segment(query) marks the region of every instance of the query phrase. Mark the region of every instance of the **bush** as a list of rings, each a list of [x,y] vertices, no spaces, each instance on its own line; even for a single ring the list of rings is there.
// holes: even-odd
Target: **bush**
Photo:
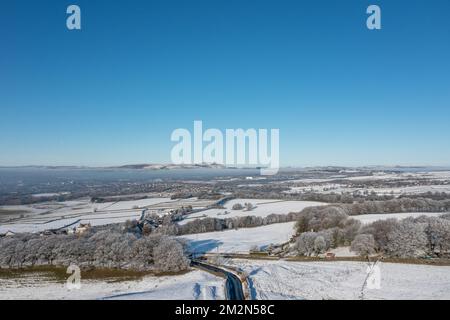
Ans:
[[[253,204],[251,203],[245,203],[244,206],[245,206],[245,210],[248,211],[252,211],[254,208]]]
[[[242,204],[238,203],[237,203],[232,206],[232,210],[243,210],[244,208]]]

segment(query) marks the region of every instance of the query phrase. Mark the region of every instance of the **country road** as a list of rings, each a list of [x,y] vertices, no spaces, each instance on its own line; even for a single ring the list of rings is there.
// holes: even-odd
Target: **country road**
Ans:
[[[236,301],[241,300],[245,300],[242,284],[240,279],[234,274],[228,271],[212,265],[196,260],[192,260],[192,264],[193,266],[203,270],[215,273],[223,274],[226,279],[225,292],[227,300],[232,300]]]

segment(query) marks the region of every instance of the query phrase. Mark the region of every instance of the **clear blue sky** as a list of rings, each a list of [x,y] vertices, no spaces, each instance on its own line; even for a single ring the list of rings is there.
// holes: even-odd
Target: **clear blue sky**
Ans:
[[[149,162],[169,162],[171,146],[170,135],[175,128],[192,128],[193,120],[203,120],[205,128],[280,128],[282,165],[342,165],[401,164],[450,165],[450,0],[398,0],[328,0],[289,1],[269,0],[161,0],[155,1],[41,0],[37,1],[1,0],[0,8],[0,165],[46,164],[51,165],[108,165]],[[366,27],[366,7],[377,3],[382,9],[382,31],[369,31]],[[78,4],[82,11],[82,31],[66,30],[66,9],[69,4]]]

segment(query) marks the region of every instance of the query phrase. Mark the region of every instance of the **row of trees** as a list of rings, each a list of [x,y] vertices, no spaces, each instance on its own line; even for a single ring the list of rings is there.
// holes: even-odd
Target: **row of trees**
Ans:
[[[72,235],[62,235],[40,236],[36,234],[21,234],[10,237],[0,238],[0,268],[17,268],[29,266],[50,265],[68,266],[73,263],[81,267],[118,268],[159,272],[178,272],[189,268],[189,261],[185,255],[183,245],[176,239],[159,234],[144,236],[122,230],[119,226],[112,225],[99,230],[94,229],[80,236]]]
[[[191,221],[182,225],[173,224],[157,231],[172,235],[180,235],[220,231],[232,229],[258,227],[270,224],[297,221],[297,230],[298,234],[313,230],[318,231],[336,227],[343,230],[339,232],[345,234],[343,241],[341,235],[338,244],[348,244],[349,238],[349,234],[355,233],[354,230],[360,227],[359,222],[352,219],[348,221],[348,217],[353,215],[391,213],[414,212],[446,212],[450,211],[450,200],[440,201],[420,198],[416,199],[403,198],[383,201],[366,201],[361,203],[345,204],[337,204],[326,206],[308,207],[299,212],[291,212],[287,214],[272,214],[265,217],[247,216],[221,219],[219,218],[207,218]]]
[[[430,192],[413,195],[403,195],[397,198],[395,195],[379,195],[373,192],[365,194],[357,193],[344,193],[340,194],[334,193],[320,193],[314,192],[300,193],[289,193],[281,192],[287,190],[282,190],[264,191],[247,188],[243,190],[231,190],[233,193],[233,197],[237,198],[266,199],[288,200],[311,201],[333,203],[352,204],[356,202],[380,201],[395,200],[399,198],[421,199],[442,200],[450,200],[450,194],[443,192],[436,192],[434,193]]]
[[[340,246],[351,246],[351,250],[363,256],[375,253],[382,253],[388,257],[409,258],[436,257],[446,257],[450,255],[450,214],[445,214],[439,217],[431,217],[423,216],[416,218],[410,218],[399,221],[395,219],[380,220],[367,225],[362,226],[360,222],[349,217],[345,209],[341,206],[330,206],[326,207],[315,207],[304,209],[296,225],[298,237],[292,249],[300,255],[318,255],[330,249]]]
[[[233,197],[237,198],[258,199],[290,200],[323,202],[332,203],[346,203],[350,204],[357,201],[364,201],[368,200],[373,201],[378,200],[380,201],[394,199],[395,197],[391,195],[381,195],[371,194],[365,195],[349,193],[340,194],[334,193],[319,193],[315,192],[299,193],[287,193],[283,191],[289,191],[289,188],[281,189],[275,189],[267,191],[255,190],[255,188],[248,188],[240,190],[229,190],[233,192]]]
[[[245,208],[245,211],[251,211],[256,207],[251,203],[247,202],[243,204],[245,205],[240,204],[242,203],[237,203],[232,206],[232,210],[238,211],[239,210],[244,210]]]
[[[449,215],[444,215],[440,217],[431,217],[423,216],[416,218],[409,218],[399,221],[395,219],[391,219],[375,222],[363,227],[360,231],[360,235],[356,237],[352,244],[352,250],[362,255],[374,253],[383,253],[388,256],[402,258],[444,257],[450,256],[450,222]]]
[[[429,192],[417,194],[403,195],[402,195],[398,198],[426,198],[434,200],[449,200],[450,198],[450,194],[445,192],[433,192],[429,191]]]
[[[346,214],[351,215],[374,214],[391,213],[414,212],[446,212],[450,211],[450,200],[436,200],[425,198],[400,198],[384,201],[367,201],[350,204],[343,204],[335,205],[342,209]]]
[[[295,212],[287,214],[271,214],[265,217],[255,216],[247,216],[228,218],[223,219],[217,218],[205,218],[191,221],[182,225],[173,224],[169,226],[164,226],[162,230],[156,229],[155,232],[162,232],[163,229],[167,234],[174,235],[181,235],[201,233],[243,228],[252,228],[277,223],[284,223],[298,220],[302,213],[303,212]]]

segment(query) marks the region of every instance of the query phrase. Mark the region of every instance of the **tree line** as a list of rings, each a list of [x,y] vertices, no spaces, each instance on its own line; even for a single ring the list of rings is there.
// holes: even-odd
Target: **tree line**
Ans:
[[[442,257],[448,258],[450,253],[450,214],[444,214],[439,217],[433,217],[421,216],[417,218],[409,218],[401,220],[394,219],[380,220],[363,226],[359,221],[351,218],[341,206],[308,208],[297,222],[296,227],[298,237],[292,249],[296,254],[309,256],[323,253],[331,249],[341,246],[350,246],[351,250],[362,256],[379,253],[389,257],[406,258]]]
[[[379,195],[373,192],[366,194],[345,192],[341,194],[331,192],[331,193],[306,192],[304,193],[288,193],[278,190],[273,190],[265,191],[250,189],[245,189],[243,190],[233,190],[233,197],[236,198],[259,199],[290,200],[303,201],[311,201],[331,203],[338,203],[351,204],[356,202],[377,201],[395,200],[399,198],[424,199],[441,200],[450,200],[450,194],[443,192],[434,192],[436,193],[429,192],[413,195],[402,195],[398,197],[390,194]]]
[[[291,212],[287,214],[271,214],[265,217],[253,216],[247,216],[228,218],[211,218],[211,217],[193,220],[182,225],[174,224],[167,226],[156,232],[164,232],[171,235],[181,235],[219,231],[232,229],[257,227],[277,223],[282,223],[302,220],[309,215],[315,213],[324,213],[324,216],[335,217],[335,212],[346,217],[355,215],[372,214],[404,213],[407,212],[450,212],[450,200],[434,200],[423,198],[414,199],[406,198],[400,198],[391,200],[379,201],[370,201],[358,202],[350,204],[334,204],[326,206],[308,207],[299,212]],[[328,221],[330,217],[323,220]],[[309,231],[304,229],[302,232]]]
[[[145,271],[152,271],[156,273],[169,272],[176,272],[187,270],[189,266],[189,261],[184,252],[183,244],[175,238],[157,234],[145,236],[127,230],[120,225],[111,225],[105,228],[92,229],[81,235],[59,235],[41,236],[37,234],[26,233],[0,239],[0,268],[17,268],[46,265],[65,266],[75,264],[80,267],[115,268]]]

